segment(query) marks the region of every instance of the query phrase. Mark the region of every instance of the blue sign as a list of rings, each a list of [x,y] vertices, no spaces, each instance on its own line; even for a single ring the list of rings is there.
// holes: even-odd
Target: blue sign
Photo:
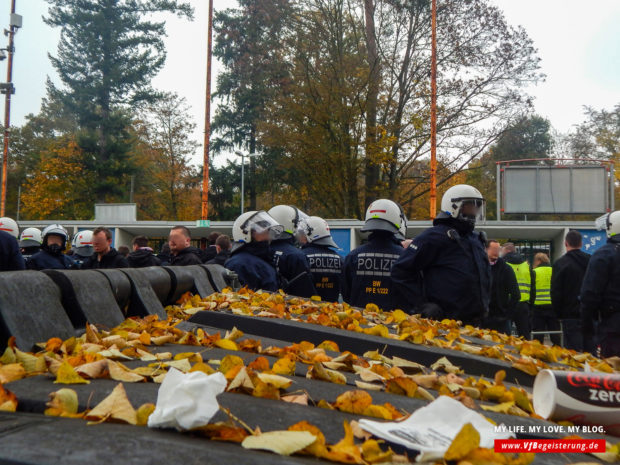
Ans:
[[[606,232],[604,231],[592,230],[577,230],[583,235],[583,240],[582,251],[583,251],[589,254],[592,254],[598,249],[606,243],[607,239]]]
[[[351,229],[330,229],[330,232],[333,239],[338,245],[340,249],[335,251],[343,258],[351,251]]]

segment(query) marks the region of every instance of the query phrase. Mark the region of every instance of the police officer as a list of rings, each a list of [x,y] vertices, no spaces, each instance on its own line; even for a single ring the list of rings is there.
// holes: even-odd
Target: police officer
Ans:
[[[523,337],[528,340],[531,339],[531,315],[530,298],[534,281],[533,277],[533,273],[527,260],[520,254],[516,250],[514,243],[508,242],[502,246],[502,257],[505,261],[514,271],[520,291],[520,300],[515,309],[512,318],[515,324],[518,335]]]
[[[29,258],[26,263],[26,268],[35,270],[54,269],[70,269],[75,268],[75,262],[69,257],[63,253],[66,247],[66,243],[68,239],[68,235],[66,229],[59,224],[52,224],[43,229],[42,234],[42,243],[41,250]]]
[[[6,232],[12,236],[17,240],[19,237],[19,230],[17,222],[11,218],[7,217],[2,217],[0,220],[0,231]]]
[[[615,211],[606,216],[607,243],[594,252],[591,258],[584,278],[580,296],[582,324],[584,337],[584,349],[594,353],[594,321],[599,322],[598,329],[602,357],[620,356],[620,211]]]
[[[477,221],[484,219],[485,200],[477,189],[468,185],[457,185],[448,189],[442,198],[441,211],[433,222],[433,226],[417,236],[394,264],[391,275],[395,292],[395,306],[409,312],[420,312],[423,316],[437,319],[448,318],[459,320],[466,324],[479,325],[487,315],[490,301],[490,266],[485,248],[486,240],[484,235],[474,230]]]
[[[295,246],[295,235],[300,225],[301,220],[308,217],[296,207],[287,205],[278,205],[271,208],[268,213],[276,222],[284,228],[278,237],[273,240],[270,247],[272,252],[274,265],[278,273],[282,287],[288,294],[308,298],[316,294],[312,277],[307,259],[304,253]]]
[[[231,258],[227,260],[225,267],[237,274],[241,284],[253,290],[261,289],[275,292],[280,288],[270,249],[270,241],[284,229],[271,216],[264,211],[251,211],[243,214],[236,219],[233,225],[233,243]]]
[[[23,270],[25,267],[24,259],[20,252],[17,239],[18,235],[18,226],[16,222],[10,218],[4,217],[0,219],[0,271],[8,271]]]
[[[37,228],[30,227],[23,230],[20,236],[19,245],[22,254],[25,260],[27,259],[39,251],[41,247],[42,239],[42,235],[41,231]]]
[[[317,293],[323,301],[332,302],[337,302],[340,295],[340,283],[342,267],[342,258],[330,248],[338,248],[331,235],[329,226],[325,220],[315,215],[301,221],[300,233],[304,243],[302,247],[302,252],[306,255],[314,282],[314,286]]]
[[[83,230],[74,235],[72,242],[72,250],[74,251],[73,258],[78,268],[81,268],[84,263],[91,258],[94,252],[93,241],[93,230]]]
[[[366,212],[365,223],[360,232],[370,232],[369,241],[349,253],[344,262],[341,287],[344,301],[351,305],[364,308],[369,303],[375,304],[380,308],[387,310],[392,309],[392,282],[390,276],[390,269],[403,250],[395,239],[395,235],[399,230],[403,220],[403,216],[399,205],[389,199],[380,199],[371,203]]]

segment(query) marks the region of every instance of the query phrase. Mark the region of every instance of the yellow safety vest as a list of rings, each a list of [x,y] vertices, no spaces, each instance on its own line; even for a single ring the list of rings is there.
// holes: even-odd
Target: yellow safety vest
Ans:
[[[520,302],[526,302],[530,300],[531,284],[531,277],[529,264],[525,261],[520,264],[514,264],[506,262],[513,270],[515,274],[518,284],[520,292]]]
[[[535,277],[536,291],[534,306],[547,305],[551,305],[551,287],[552,267],[548,266],[540,266],[534,269]]]

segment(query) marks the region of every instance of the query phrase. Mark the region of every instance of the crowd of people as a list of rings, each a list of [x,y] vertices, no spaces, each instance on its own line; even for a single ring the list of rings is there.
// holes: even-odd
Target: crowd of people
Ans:
[[[608,213],[606,225],[608,242],[591,256],[582,251],[582,237],[578,231],[570,230],[565,237],[566,253],[551,266],[550,257],[542,252],[535,254],[532,267],[511,242],[501,244],[475,229],[477,222],[484,218],[485,200],[477,189],[468,185],[457,185],[448,189],[442,198],[441,209],[430,228],[412,239],[406,239],[407,219],[402,207],[390,199],[379,199],[369,205],[361,232],[368,234],[367,241],[342,258],[326,221],[318,216],[309,216],[294,206],[278,205],[268,210],[245,212],[234,221],[231,238],[219,233],[212,233],[204,250],[191,245],[191,232],[184,226],[174,226],[159,254],[155,254],[145,236],[134,237],[130,248],[115,250],[112,246],[112,234],[105,226],[75,234],[70,253],[64,253],[69,236],[61,225],[53,224],[41,231],[27,227],[18,238],[17,224],[9,218],[0,218],[0,266],[1,270],[34,269],[84,269],[189,265],[207,263],[219,264],[236,273],[241,284],[255,290],[275,291],[282,289],[289,294],[307,298],[318,295],[324,301],[343,301],[358,308],[373,304],[385,310],[396,309],[438,320],[447,318],[505,333],[515,332],[529,340],[532,336],[542,341],[547,334],[552,342],[572,349],[593,352],[600,346],[602,356],[620,355],[620,211]]]

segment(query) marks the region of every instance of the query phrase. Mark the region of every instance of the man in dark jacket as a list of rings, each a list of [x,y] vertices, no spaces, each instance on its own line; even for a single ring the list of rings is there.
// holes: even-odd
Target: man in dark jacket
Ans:
[[[232,245],[230,239],[227,235],[220,234],[215,241],[215,245],[217,253],[214,258],[213,258],[205,263],[210,264],[218,264],[224,266],[226,262],[230,256]]]
[[[172,256],[170,263],[170,266],[177,266],[202,264],[202,251],[195,247],[191,246],[191,235],[188,229],[183,226],[176,226],[171,229],[169,236],[169,243]]]
[[[0,271],[12,271],[25,269],[25,262],[19,250],[17,239],[10,234],[4,231],[0,231]]]
[[[153,250],[148,245],[148,238],[145,236],[136,236],[132,241],[132,246],[133,250],[127,258],[130,267],[137,268],[153,266],[159,266],[162,262],[153,254]]]
[[[606,226],[608,239],[606,244],[594,252],[591,258],[584,278],[580,296],[582,306],[581,311],[585,350],[593,352],[594,321],[598,322],[598,335],[601,347],[601,353],[602,357],[620,356],[620,211],[614,211],[606,217]]]
[[[27,261],[25,266],[29,269],[37,270],[52,269],[69,269],[76,268],[75,262],[68,256],[64,254],[68,237],[67,230],[61,225],[57,224],[53,224],[46,227],[42,232],[42,245],[41,250],[33,255]]]
[[[514,321],[518,335],[528,340],[531,340],[531,311],[530,298],[535,290],[535,280],[529,264],[523,256],[517,253],[515,245],[510,242],[503,244],[503,259],[514,271],[520,291],[520,299],[512,315],[512,321]]]
[[[566,253],[554,263],[551,282],[551,299],[554,312],[562,322],[563,337],[564,347],[583,352],[583,340],[581,322],[579,296],[587,267],[590,259],[590,255],[582,251],[582,234],[575,230],[571,230],[566,234],[565,241]]]
[[[111,246],[112,242],[112,235],[110,229],[103,227],[97,227],[93,232],[92,239],[94,254],[85,261],[82,265],[82,269],[104,269],[125,268],[129,267],[127,259],[120,254]]]
[[[489,240],[487,244],[487,253],[491,267],[491,294],[489,308],[489,313],[483,324],[484,328],[493,329],[506,334],[511,334],[511,319],[513,315],[520,298],[520,293],[516,277],[512,269],[500,256],[500,245],[498,241],[494,240]]]
[[[205,263],[210,261],[214,259],[219,252],[216,246],[217,239],[222,235],[220,232],[214,231],[207,236],[207,246],[202,252],[202,258]],[[218,260],[221,261],[221,258]]]
[[[425,317],[436,319],[448,318],[462,321],[465,324],[480,325],[488,313],[491,283],[490,266],[485,248],[486,240],[481,234],[474,230],[476,221],[484,218],[484,200],[480,192],[472,186],[464,185],[456,185],[447,190],[442,199],[441,212],[433,222],[433,226],[417,236],[392,267],[391,276],[395,292],[395,306],[411,313],[420,313]]]

